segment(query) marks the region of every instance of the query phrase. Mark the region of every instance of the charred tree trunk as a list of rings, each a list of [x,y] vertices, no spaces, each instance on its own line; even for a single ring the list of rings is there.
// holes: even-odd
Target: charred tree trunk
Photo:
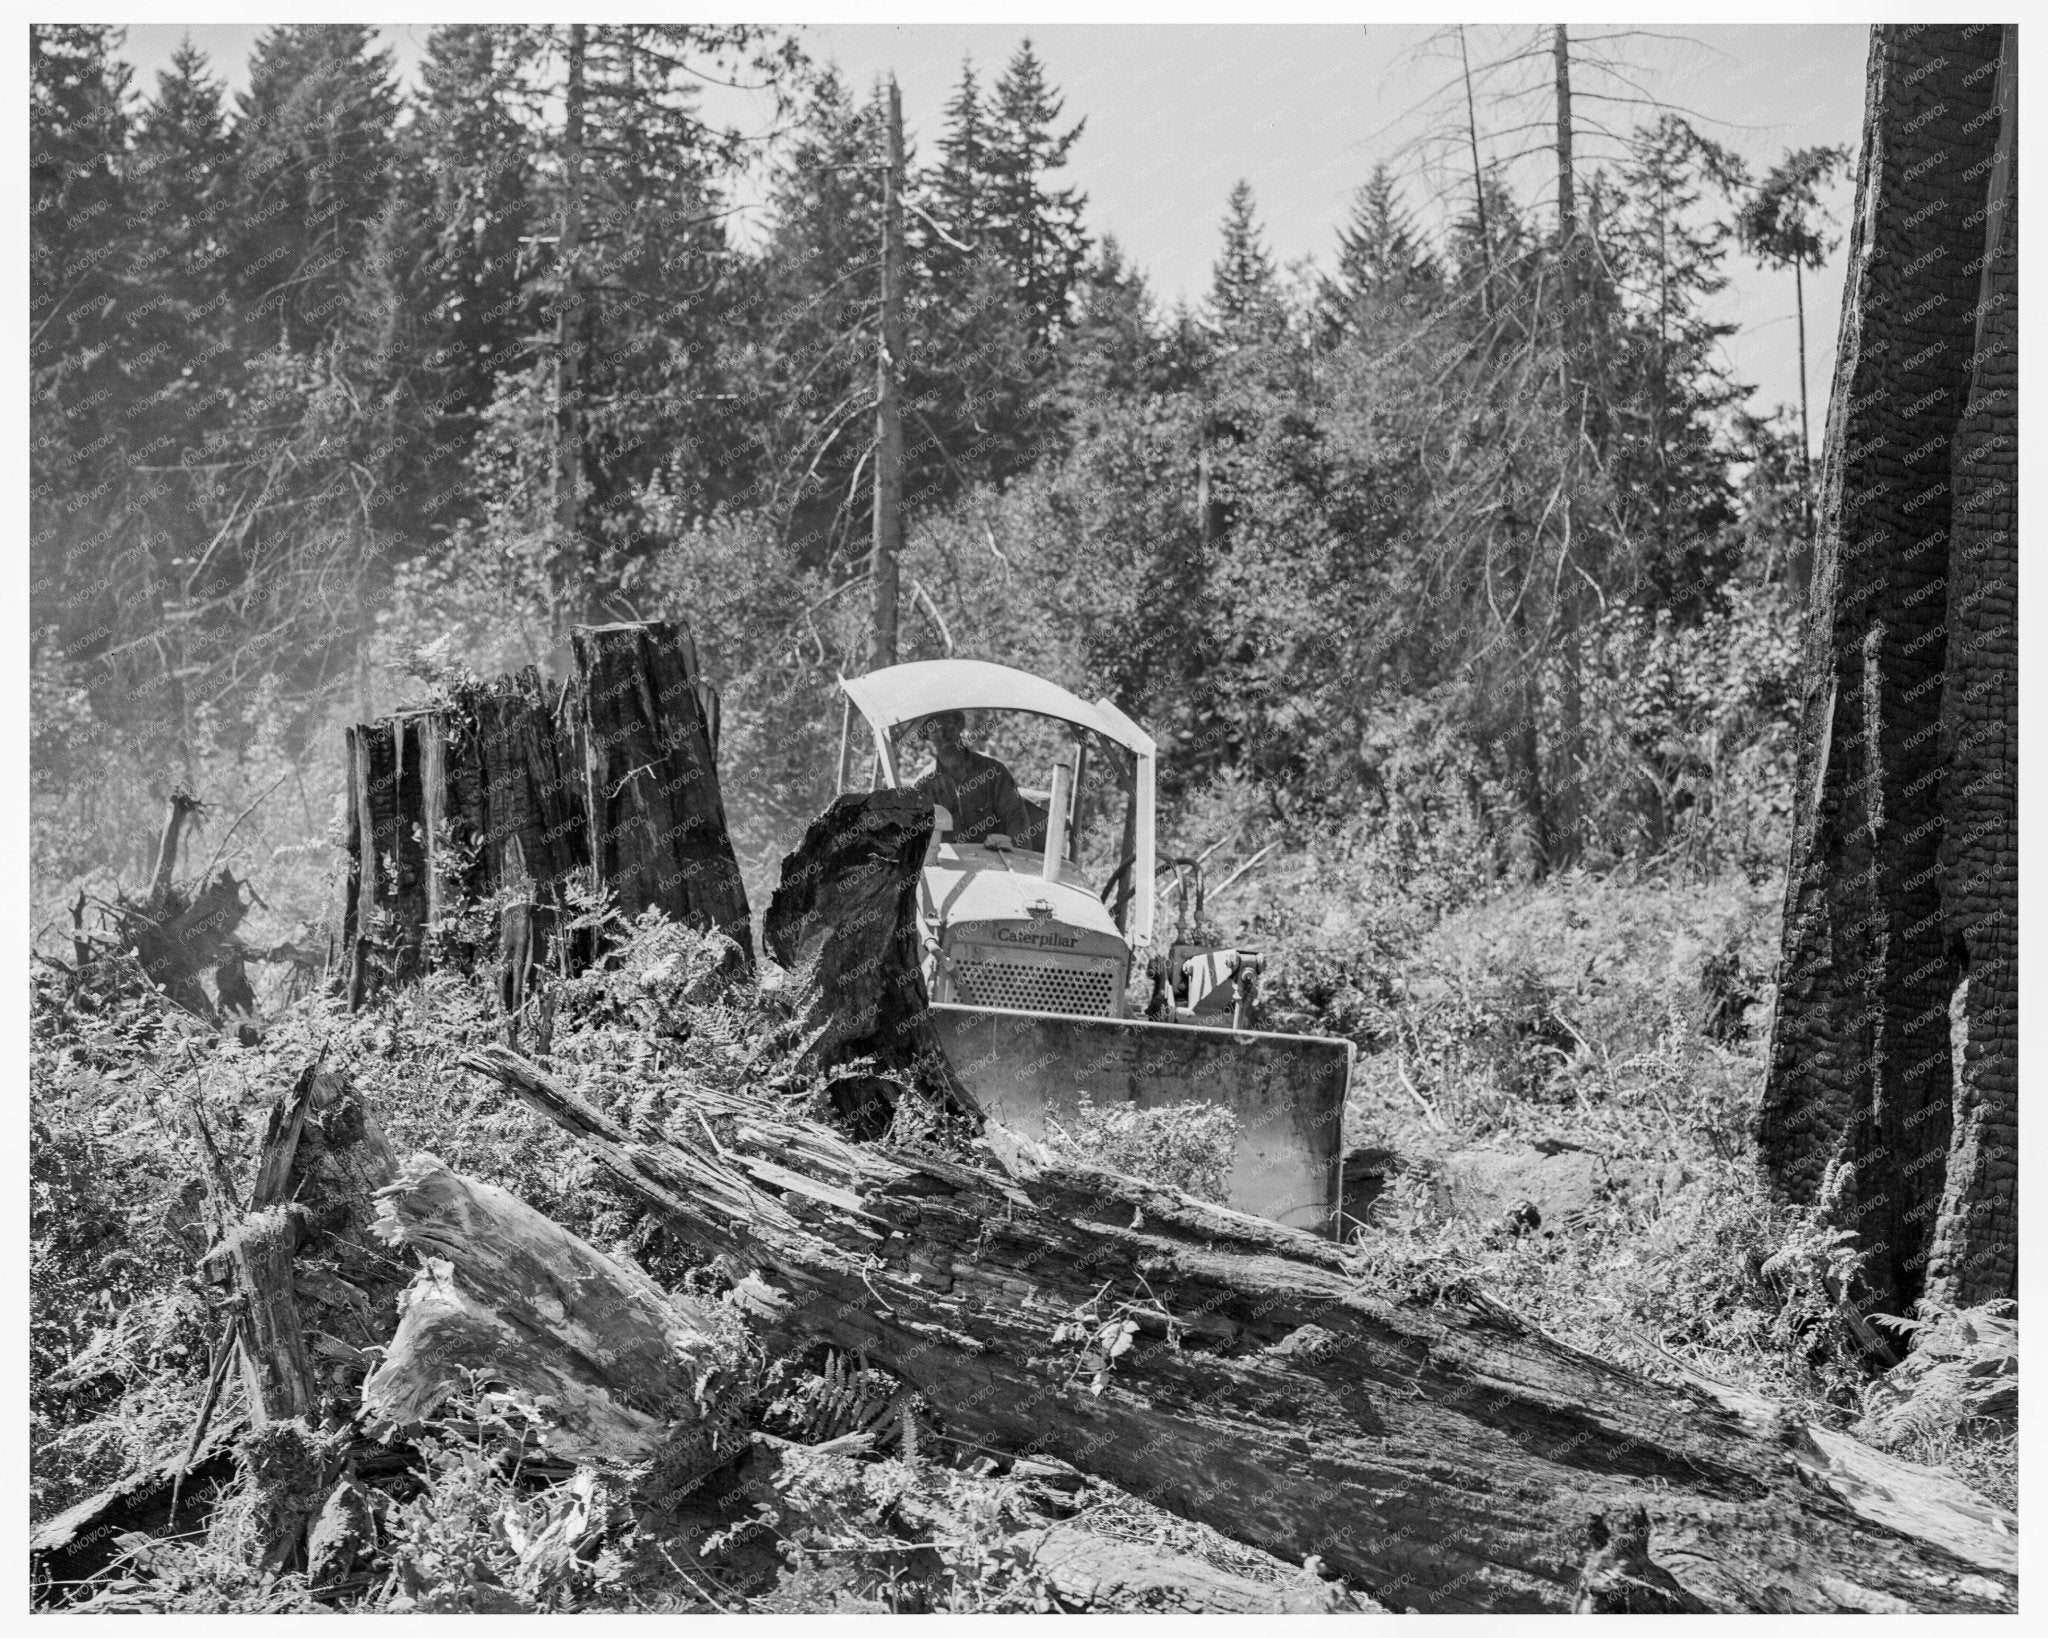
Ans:
[[[654,906],[678,922],[727,936],[752,960],[752,938],[748,908],[725,817],[701,675],[693,642],[679,623],[656,622],[579,628],[572,634],[577,669],[575,707],[583,751],[590,857],[600,880],[612,888],[619,910],[629,919]]]
[[[782,878],[764,919],[763,940],[768,953],[794,975],[801,990],[800,1026],[811,1042],[805,1066],[822,1072],[858,1057],[872,1057],[880,1074],[923,1074],[933,1085],[947,1085],[944,1053],[929,1027],[916,930],[915,901],[932,830],[932,803],[906,790],[880,790],[841,796],[809,828],[801,844],[784,861]]]
[[[501,892],[510,900],[499,936],[501,985],[512,1011],[523,1002],[531,966],[555,961],[562,884],[588,862],[581,791],[564,729],[536,670],[530,668],[479,689],[463,689],[448,705],[353,728],[348,736],[350,895],[344,914],[344,942],[353,954],[347,992],[357,1006],[385,982],[404,982],[440,961],[471,966],[481,952],[451,938],[449,924],[460,910]]]
[[[2018,867],[2017,811],[2018,343],[2017,27],[2005,25],[1996,85],[1997,139],[1985,205],[1985,231],[1968,402],[1955,438],[1946,615],[1948,634],[1941,712],[1941,913],[1953,980],[1948,1015],[1953,1093],[1950,1141],[1926,1273],[1926,1295],[1960,1308],[2017,1293]]]
[[[344,909],[344,938],[350,953],[348,994],[358,1003],[384,984],[405,982],[420,975],[427,928],[426,844],[421,832],[425,818],[418,714],[354,726],[347,731],[352,862],[349,877],[352,901]]]
[[[466,1058],[581,1141],[680,1238],[744,1274],[735,1289],[771,1348],[824,1339],[890,1370],[922,1392],[949,1433],[1004,1451],[1049,1451],[1180,1514],[1297,1561],[1309,1552],[1383,1602],[1429,1610],[1565,1610],[1615,1571],[1587,1561],[1591,1520],[1648,1518],[1647,1537],[1627,1533],[1623,1582],[1654,1569],[1684,1596],[1714,1610],[2012,1609],[2016,1593],[2014,1537],[1961,1485],[1699,1384],[1663,1387],[1549,1339],[1472,1289],[1380,1274],[1328,1242],[1093,1168],[1064,1166],[992,1127],[1012,1176],[857,1147],[816,1123],[777,1115],[742,1097],[700,1092],[704,1145],[639,1141],[512,1053]]]
[[[2001,31],[1991,26],[1873,29],[1855,228],[1825,452],[1777,1013],[1758,1134],[1761,1158],[1779,1189],[1855,1232],[1867,1257],[1865,1306],[1903,1315],[1923,1292],[1973,1299],[2013,1294],[2016,1070],[2015,525],[2011,438],[2016,428],[2013,300],[1988,312],[1983,302],[2015,294],[2016,248],[2011,237],[2013,72],[1999,72]]]
[[[500,993],[509,1016],[522,1011],[536,970],[579,971],[595,954],[587,933],[571,948],[562,910],[568,878],[595,865],[628,918],[654,905],[678,921],[727,935],[751,958],[749,916],[716,776],[717,697],[700,676],[694,646],[682,626],[665,623],[578,628],[574,637],[579,676],[554,699],[535,668],[461,691],[446,705],[351,728],[347,736],[349,874],[342,933],[348,958],[345,992],[357,1007],[384,984],[406,982],[438,962],[471,966],[481,952],[449,935],[459,909],[497,895],[502,905],[497,941]]]
[[[535,969],[579,967],[581,953],[564,948],[563,892],[570,877],[590,864],[580,777],[569,728],[536,669],[531,667],[494,685],[471,702],[454,743],[458,793],[471,816],[462,837],[476,855],[475,878],[482,892],[502,896],[497,953],[501,999],[509,1016],[522,1010]]]

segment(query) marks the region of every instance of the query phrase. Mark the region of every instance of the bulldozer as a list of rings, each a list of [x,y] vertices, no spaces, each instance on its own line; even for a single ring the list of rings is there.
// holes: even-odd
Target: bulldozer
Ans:
[[[1158,748],[1152,736],[1107,698],[1091,703],[1046,679],[984,660],[945,659],[904,663],[840,681],[845,695],[837,780],[841,793],[862,780],[852,718],[858,713],[872,738],[864,779],[869,788],[921,788],[903,767],[915,731],[941,717],[973,721],[979,736],[1011,726],[1016,778],[1010,832],[963,825],[939,802],[919,881],[918,928],[931,1020],[956,1083],[985,1117],[1034,1140],[1081,1127],[1085,1106],[1160,1111],[1190,1104],[1221,1106],[1232,1118],[1224,1203],[1233,1209],[1318,1233],[1337,1233],[1343,1113],[1355,1052],[1350,1041],[1254,1029],[1260,952],[1221,945],[1208,935],[1198,861],[1159,858],[1155,834]],[[1160,942],[1160,879],[1177,909],[1172,937]]]

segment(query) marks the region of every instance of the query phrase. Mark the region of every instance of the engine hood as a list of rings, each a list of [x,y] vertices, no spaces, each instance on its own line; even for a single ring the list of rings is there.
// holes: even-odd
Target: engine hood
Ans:
[[[974,924],[986,930],[978,935],[1010,947],[1050,953],[1124,951],[1126,947],[1105,904],[1073,867],[1063,863],[1058,881],[1041,876],[1043,855],[1019,850],[1000,852],[976,845],[946,843],[924,870],[925,884],[940,921],[950,929]]]

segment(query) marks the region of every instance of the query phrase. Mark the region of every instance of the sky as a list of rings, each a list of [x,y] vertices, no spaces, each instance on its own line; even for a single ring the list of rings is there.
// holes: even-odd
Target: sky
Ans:
[[[907,130],[916,152],[931,152],[964,57],[991,83],[1027,33],[1065,103],[1065,121],[1087,120],[1060,183],[1082,189],[1091,231],[1114,234],[1165,305],[1206,292],[1227,191],[1240,177],[1250,183],[1275,258],[1330,266],[1352,194],[1381,160],[1392,166],[1417,217],[1426,224],[1469,199],[1469,170],[1429,159],[1429,134],[1463,112],[1454,63],[1434,26],[840,23],[805,30],[812,55],[834,61],[857,88],[893,71],[901,88]],[[1857,142],[1868,31],[1858,24],[1753,25],[1722,27],[1657,26],[1615,39],[1616,29],[1585,28],[1585,53],[1613,57],[1625,78],[1581,69],[1575,84],[1580,118],[1621,128],[1648,112],[1633,96],[1672,104],[1761,172],[1791,148]],[[1732,375],[1756,388],[1749,407],[1797,406],[1799,385],[1792,273],[1759,269],[1733,254],[1712,316],[1740,327],[1724,346]],[[246,56],[262,24],[130,25],[125,50],[144,89],[187,32],[232,86],[246,83]],[[1840,244],[1827,267],[1807,277],[1807,362],[1817,449],[1833,362],[1845,263]],[[1513,89],[1513,69],[1481,83],[1482,158],[1503,161],[1546,138],[1544,130],[1514,130],[1552,117],[1547,90],[1488,106],[1487,88]],[[1466,40],[1475,69],[1525,42],[1527,29],[1476,24]],[[404,23],[383,29],[405,76],[416,66],[431,26]],[[1844,242],[1854,190],[1845,180],[1829,200]],[[1614,146],[1589,131],[1577,168],[1584,175]],[[1532,193],[1544,183],[1542,157],[1514,161]]]

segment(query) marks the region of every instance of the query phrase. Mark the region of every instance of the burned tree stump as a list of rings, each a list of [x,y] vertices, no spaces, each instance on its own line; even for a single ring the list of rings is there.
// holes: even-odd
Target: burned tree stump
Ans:
[[[466,1057],[578,1139],[681,1240],[749,1272],[735,1287],[771,1349],[828,1341],[892,1372],[922,1393],[946,1432],[1001,1451],[1048,1451],[1173,1511],[1299,1563],[1308,1553],[1385,1604],[1433,1610],[1559,1610],[1637,1582],[1723,1610],[2010,1610],[2016,1606],[2016,1550],[2010,1522],[1947,1475],[1895,1460],[1701,1381],[1663,1386],[1551,1339],[1473,1289],[1387,1275],[1330,1242],[1095,1168],[1063,1164],[991,1127],[1012,1175],[853,1145],[822,1125],[703,1087],[688,1095],[705,1141],[642,1142],[510,1052]],[[1650,1523],[1646,1542],[1630,1531],[1615,1565],[1587,1565],[1589,1519],[1631,1519],[1640,1507]]]
[[[536,669],[529,667],[476,696],[451,746],[450,768],[460,806],[457,836],[477,851],[478,888],[500,902],[497,959],[501,1000],[508,1015],[516,1015],[524,1005],[535,969],[575,970],[588,958],[589,950],[567,948],[562,906],[566,882],[589,865],[586,816],[572,736]]]
[[[715,772],[717,699],[699,675],[694,648],[682,626],[665,622],[577,629],[577,682],[552,693],[535,669],[457,689],[447,703],[351,728],[347,735],[349,876],[343,923],[349,1000],[358,1007],[383,983],[403,983],[445,962],[470,968],[483,952],[449,932],[463,908],[495,904],[499,992],[509,1016],[521,1012],[536,970],[580,971],[597,953],[589,932],[570,933],[563,908],[569,878],[592,867],[629,918],[653,906],[680,922],[727,935],[751,958],[749,916]]]
[[[501,987],[511,1011],[522,1005],[533,966],[574,964],[557,946],[563,883],[588,863],[580,780],[563,725],[536,670],[530,668],[487,685],[460,689],[444,707],[406,713],[348,730],[349,881],[343,940],[350,954],[349,997],[358,1006],[383,982],[402,982],[448,960],[467,968],[481,953],[448,930],[460,910],[497,898],[501,902],[498,955]]]
[[[358,1005],[382,982],[405,982],[422,972],[422,947],[427,933],[427,835],[433,833],[423,778],[420,715],[413,713],[347,729],[346,772],[350,807],[348,899],[343,908],[344,943],[349,955],[348,995]]]
[[[809,1040],[805,1067],[822,1072],[859,1057],[871,1057],[880,1073],[920,1074],[937,1087],[950,1085],[944,1052],[931,1030],[914,913],[921,870],[932,834],[933,812],[930,800],[902,790],[879,790],[842,796],[810,826],[799,848],[787,856],[764,922],[764,946],[800,985],[799,1018]]]
[[[583,753],[590,856],[600,881],[612,888],[619,910],[629,918],[656,906],[677,922],[729,936],[751,961],[752,943],[748,906],[728,831],[717,774],[709,690],[701,678],[693,642],[679,623],[655,622],[576,628],[572,638],[577,670],[573,704]]]

